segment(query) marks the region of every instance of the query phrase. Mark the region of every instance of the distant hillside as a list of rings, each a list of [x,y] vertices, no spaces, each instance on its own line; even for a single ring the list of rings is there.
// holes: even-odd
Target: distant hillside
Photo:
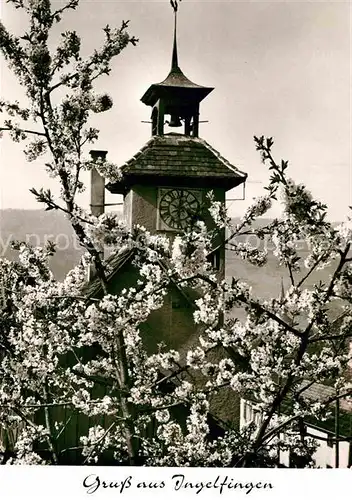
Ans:
[[[82,254],[82,250],[79,245],[68,221],[62,213],[52,211],[46,212],[42,210],[25,210],[9,209],[0,211],[0,255],[9,259],[16,259],[16,252],[10,249],[10,240],[27,241],[35,245],[42,245],[48,238],[57,244],[57,251],[51,262],[52,269],[57,279],[62,280],[67,272],[77,264]],[[262,268],[258,268],[236,257],[232,252],[227,252],[226,275],[239,277],[253,286],[253,290],[260,296],[267,297],[275,295],[279,292],[281,284],[281,278],[284,274],[283,269],[279,267],[273,255],[269,252],[267,265]],[[319,278],[325,280],[331,272],[329,268],[320,272]],[[308,250],[302,247],[301,255],[303,259]],[[248,240],[252,245],[256,245],[256,240],[252,237]],[[260,225],[268,223],[268,219],[260,219]],[[310,283],[317,279],[315,275]],[[287,277],[284,282],[288,286]],[[268,248],[270,251],[270,240]]]
[[[36,246],[42,246],[48,240],[54,241],[57,245],[57,252],[52,258],[51,263],[52,269],[57,279],[63,279],[67,272],[77,264],[80,258],[82,251],[76,239],[69,222],[62,213],[54,211],[9,209],[5,210],[0,210],[0,255],[9,259],[16,259],[16,252],[10,248],[12,240],[26,241]]]

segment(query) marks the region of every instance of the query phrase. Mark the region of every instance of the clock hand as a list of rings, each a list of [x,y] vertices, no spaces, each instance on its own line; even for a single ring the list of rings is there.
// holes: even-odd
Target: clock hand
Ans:
[[[182,210],[183,208],[182,204],[183,194],[184,194],[182,190],[179,192],[181,193],[179,197],[178,204],[178,217],[180,220]]]

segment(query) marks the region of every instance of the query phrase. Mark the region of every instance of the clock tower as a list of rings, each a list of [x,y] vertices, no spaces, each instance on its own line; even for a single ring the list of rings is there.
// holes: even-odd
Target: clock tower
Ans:
[[[225,202],[225,192],[245,182],[247,175],[228,162],[209,144],[199,136],[199,115],[200,103],[214,89],[193,83],[187,78],[179,67],[177,45],[177,2],[171,2],[174,9],[174,35],[171,68],[167,77],[161,83],[151,84],[140,100],[151,109],[151,138],[134,156],[121,167],[122,176],[118,181],[109,183],[106,188],[111,192],[124,195],[124,215],[127,222],[131,227],[137,223],[152,232],[161,232],[172,236],[187,229],[197,220],[202,219],[210,228],[214,226],[208,210],[209,202],[208,193],[212,192],[215,200]],[[217,269],[224,272],[224,248],[214,254],[214,264]],[[215,248],[219,246],[224,237],[224,233],[219,234],[214,243]]]

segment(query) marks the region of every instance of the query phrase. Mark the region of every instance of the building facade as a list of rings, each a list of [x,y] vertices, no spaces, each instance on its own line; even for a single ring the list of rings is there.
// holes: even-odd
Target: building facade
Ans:
[[[303,423],[306,436],[314,439],[316,443],[316,451],[311,455],[316,468],[347,468],[352,467],[352,445],[351,440],[352,418],[352,408],[345,404],[343,411],[337,415],[323,422],[317,421],[311,418]],[[252,423],[259,427],[263,420],[263,416],[260,410],[256,406],[255,402],[247,399],[241,398],[240,405],[240,429]],[[277,462],[279,467],[292,467],[293,458],[288,451],[278,450],[277,455]],[[343,428],[336,433],[336,417]],[[326,387],[322,387],[323,391],[326,392]],[[280,435],[281,440],[284,436]]]

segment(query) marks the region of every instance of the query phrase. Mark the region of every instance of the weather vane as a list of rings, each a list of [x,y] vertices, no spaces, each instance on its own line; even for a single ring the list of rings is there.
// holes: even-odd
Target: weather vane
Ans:
[[[182,1],[180,0],[170,0],[170,3],[175,13],[175,15],[178,9],[178,1]]]

